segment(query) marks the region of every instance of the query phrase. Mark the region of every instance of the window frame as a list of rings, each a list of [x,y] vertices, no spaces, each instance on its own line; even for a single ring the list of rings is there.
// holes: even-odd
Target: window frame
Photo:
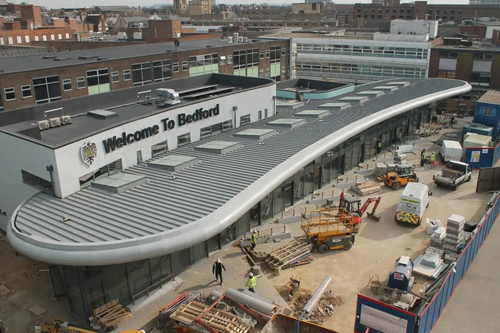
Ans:
[[[174,62],[172,65],[172,73],[178,73],[179,71],[179,62]]]
[[[77,90],[81,89],[85,89],[87,87],[86,78],[82,76],[83,77],[77,77]],[[83,83],[83,86],[80,85],[80,83]]]
[[[22,85],[21,87],[22,97],[23,99],[27,98],[31,98],[33,97],[33,93],[32,86],[30,85]],[[29,91],[29,96],[25,96],[24,93],[27,91]],[[26,88],[28,87],[29,89]]]
[[[120,81],[120,72],[118,71],[115,71],[111,72],[111,82],[114,83],[119,83]],[[117,80],[115,80],[115,76],[117,76]]]
[[[63,91],[71,91],[72,89],[72,79],[70,78],[66,78],[68,79],[63,79]],[[69,89],[66,88],[66,86],[68,83],[69,81]]]
[[[4,88],[4,93],[5,101],[13,101],[17,100],[15,92],[15,87],[6,87],[8,88]],[[13,94],[13,98],[9,98],[8,99],[7,94]],[[8,90],[10,91],[7,91]]]
[[[129,69],[125,69],[127,70],[123,70],[123,81],[131,81],[132,79],[131,70]]]
[[[182,69],[183,73],[184,71],[188,71],[189,70],[188,61],[183,61],[182,64]]]

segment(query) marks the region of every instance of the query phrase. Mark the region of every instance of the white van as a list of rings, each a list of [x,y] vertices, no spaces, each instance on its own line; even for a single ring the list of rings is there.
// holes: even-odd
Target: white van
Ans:
[[[429,190],[428,186],[420,183],[412,182],[408,183],[401,196],[398,204],[396,210],[395,218],[396,222],[413,225],[417,226],[421,224],[425,210],[429,204],[429,198],[432,194]]]
[[[440,154],[444,162],[447,162],[451,160],[457,161],[461,161],[462,157],[463,150],[462,149],[462,145],[457,141],[447,140],[443,140],[441,145]]]

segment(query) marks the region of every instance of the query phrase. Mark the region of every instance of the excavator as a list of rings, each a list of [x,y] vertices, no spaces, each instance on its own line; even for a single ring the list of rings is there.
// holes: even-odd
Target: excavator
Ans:
[[[360,223],[362,222],[362,217],[365,212],[372,202],[374,205],[372,212],[367,212],[367,216],[377,221],[380,221],[380,217],[375,214],[377,208],[381,200],[381,197],[373,198],[368,198],[366,202],[361,207],[361,200],[350,196],[345,196],[344,192],[342,192],[340,198],[339,207],[350,213],[352,216],[351,223],[356,226],[356,230],[359,230]]]
[[[68,322],[64,322],[60,320],[54,320],[52,324],[47,322],[43,324],[37,323],[35,325],[35,333],[99,333],[100,331],[85,329],[78,327],[73,325]],[[144,330],[137,331],[139,330],[128,330],[121,333],[145,333]]]

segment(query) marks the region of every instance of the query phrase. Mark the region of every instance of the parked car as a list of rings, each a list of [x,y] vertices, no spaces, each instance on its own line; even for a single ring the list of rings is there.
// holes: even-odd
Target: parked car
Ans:
[[[471,168],[467,163],[456,161],[449,161],[446,165],[446,167],[432,177],[436,185],[441,186],[449,187],[455,190],[462,184],[471,180],[472,172]]]

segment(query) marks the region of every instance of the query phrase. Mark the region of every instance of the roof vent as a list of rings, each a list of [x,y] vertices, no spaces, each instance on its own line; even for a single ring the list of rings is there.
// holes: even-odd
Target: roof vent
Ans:
[[[243,137],[251,139],[255,139],[262,140],[266,139],[278,133],[275,130],[271,129],[248,129],[234,134],[234,136]]]
[[[349,103],[327,103],[317,106],[320,108],[331,109],[336,111],[340,111],[348,108],[352,105]]]
[[[278,119],[267,123],[268,126],[272,126],[283,127],[292,129],[305,124],[306,123],[304,119],[303,119],[302,119],[282,118],[284,119]]]
[[[60,61],[69,60],[72,58],[68,57],[59,57],[52,59],[55,61]]]
[[[196,150],[212,153],[221,154],[225,154],[238,149],[242,146],[239,142],[219,141],[212,141],[195,147],[195,151]]]
[[[119,115],[115,112],[106,110],[94,110],[88,112],[88,115],[101,119],[107,119],[109,118],[118,116]]]
[[[196,157],[180,155],[168,155],[166,157],[151,161],[146,164],[151,167],[155,167],[163,169],[167,171],[176,172],[174,171],[179,171],[186,168],[199,163],[200,161]]]
[[[305,110],[303,111],[302,111],[295,113],[295,116],[307,118],[315,118],[320,119],[330,115],[330,114],[331,113],[326,110]]]
[[[102,58],[100,57],[96,59],[99,61],[109,60],[107,59],[109,58]]]
[[[79,56],[80,61],[81,60],[87,60],[96,59],[100,58],[96,55],[82,55],[84,56]]]
[[[57,58],[57,55],[47,55],[43,56],[43,59],[53,59]]]
[[[96,188],[101,189],[115,193],[121,193],[132,188],[142,185],[147,183],[147,177],[142,175],[136,175],[125,173],[120,172],[103,178],[97,179],[93,182],[92,182],[91,186]]]
[[[179,93],[172,89],[162,88],[158,88],[160,89],[156,89],[156,93],[159,101],[160,101],[159,107],[167,105],[172,105],[176,104],[181,103],[179,95]]]

